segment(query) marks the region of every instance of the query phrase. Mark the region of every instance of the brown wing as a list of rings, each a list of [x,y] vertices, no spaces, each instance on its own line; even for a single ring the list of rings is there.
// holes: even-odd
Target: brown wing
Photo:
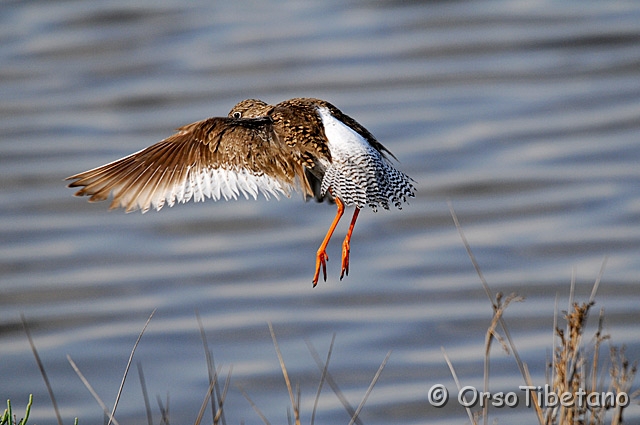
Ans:
[[[310,189],[302,167],[291,159],[291,149],[278,141],[278,137],[274,134],[272,120],[267,117],[247,119],[213,118],[193,123],[178,129],[176,134],[145,149],[100,167],[68,177],[72,182],[68,187],[81,187],[75,196],[90,196],[90,202],[105,200],[113,192],[113,199],[110,208],[124,207],[128,213],[139,208],[145,213],[151,206],[158,210],[167,203],[171,207],[177,202],[186,202],[193,198],[196,202],[211,198],[215,200],[236,198],[240,195],[257,197],[261,191],[266,197],[284,194],[288,196],[291,190],[301,186],[306,195]]]

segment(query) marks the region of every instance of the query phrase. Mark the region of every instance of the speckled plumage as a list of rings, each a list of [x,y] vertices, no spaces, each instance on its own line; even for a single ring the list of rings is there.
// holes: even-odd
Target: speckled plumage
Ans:
[[[310,98],[294,98],[273,106],[256,99],[247,99],[234,106],[227,116],[210,118],[178,128],[177,133],[145,149],[100,167],[69,177],[71,187],[80,187],[76,196],[90,196],[90,201],[102,201],[113,195],[111,208],[124,207],[126,211],[156,209],[192,200],[198,201],[236,198],[240,196],[257,198],[260,192],[266,197],[284,195],[288,196],[292,190],[300,189],[305,197],[314,196],[319,200],[333,197],[338,207],[338,213],[318,253],[314,286],[317,282],[321,265],[326,277],[324,249],[346,206],[355,205],[356,210],[343,247],[343,273],[348,272],[349,240],[360,208],[366,206],[387,208],[391,205],[400,208],[415,192],[412,180],[392,165],[386,155],[393,156],[371,133],[353,119],[326,101]]]
[[[325,194],[329,189],[333,195],[342,199],[347,206],[354,205],[359,208],[363,208],[366,204],[376,211],[378,205],[388,210],[390,203],[400,209],[403,202],[414,195],[414,188],[409,177],[393,167],[385,157],[382,150],[378,150],[372,142],[354,129],[344,123],[335,112],[323,105],[319,110],[332,159],[325,171],[322,181],[321,191]]]
[[[387,155],[393,156],[371,133],[353,119],[328,102],[311,98],[295,98],[273,106],[254,99],[242,101],[231,110],[229,117],[236,113],[245,118],[254,118],[270,116],[274,121],[277,134],[284,134],[283,140],[291,149],[301,151],[294,155],[295,160],[307,169],[307,180],[313,180],[309,174],[318,179],[319,185],[310,184],[315,197],[320,200],[327,196],[330,188],[332,196],[339,196],[347,206],[355,205],[360,208],[368,205],[375,210],[379,207],[387,209],[392,205],[398,208],[409,198],[414,196],[415,189],[410,178],[395,168],[389,161]],[[343,123],[347,131],[338,132],[336,138],[355,138],[348,147],[342,147],[343,143],[328,143],[327,134],[328,117],[333,117],[338,124]]]

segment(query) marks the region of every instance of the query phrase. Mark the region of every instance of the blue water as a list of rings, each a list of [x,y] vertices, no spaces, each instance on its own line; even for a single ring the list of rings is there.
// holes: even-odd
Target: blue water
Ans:
[[[640,4],[631,2],[299,2],[104,2],[92,0],[80,2],[3,2],[0,9],[0,399],[10,398],[19,410],[34,393],[33,423],[55,423],[51,404],[20,323],[20,312],[26,316],[66,423],[100,423],[103,413],[71,368],[65,356],[70,355],[108,406],[113,403],[131,348],[151,311],[157,309],[133,359],[142,364],[157,424],[160,417],[154,398],[169,396],[171,423],[193,423],[209,383],[195,311],[199,311],[213,355],[224,376],[233,368],[225,409],[227,423],[262,423],[238,387],[244,389],[272,423],[285,422],[289,400],[267,325],[272,322],[291,377],[301,387],[303,423],[309,423],[320,374],[306,344],[310,342],[324,359],[334,332],[336,339],[329,370],[354,409],[360,403],[375,372],[389,350],[392,354],[360,417],[364,423],[466,423],[467,415],[460,405],[437,409],[427,403],[427,390],[437,382],[455,388],[440,349],[445,347],[464,384],[482,385],[485,334],[492,310],[451,218],[447,201],[451,202],[492,291],[524,295],[525,302],[511,305],[505,316],[517,346],[538,384],[544,384],[544,364],[551,349],[554,306],[566,310],[572,277],[576,282],[576,299],[586,301],[606,256],[608,260],[590,323],[593,332],[602,306],[613,345],[627,345],[627,357],[640,360],[640,26]],[[169,136],[176,127],[211,116],[224,115],[239,100],[256,97],[271,103],[298,96],[325,98],[362,123],[401,160],[397,166],[417,181],[418,197],[401,211],[362,212],[353,235],[350,276],[339,282],[340,243],[348,223],[341,223],[329,248],[328,280],[311,289],[315,252],[334,215],[334,206],[292,199],[187,204],[144,214],[108,211],[108,203],[89,204],[67,188],[63,178],[124,156]],[[146,424],[143,399],[135,366],[126,384],[116,418],[123,424]],[[491,382],[496,390],[513,391],[523,383],[513,359],[495,348]],[[325,384],[315,423],[349,423],[348,413]],[[492,409],[490,418],[505,422],[537,423],[532,409]],[[640,418],[640,408],[632,406],[625,417],[630,423]]]

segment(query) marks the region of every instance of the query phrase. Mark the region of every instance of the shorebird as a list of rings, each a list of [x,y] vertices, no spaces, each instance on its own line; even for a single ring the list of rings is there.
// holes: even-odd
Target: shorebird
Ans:
[[[128,212],[139,209],[143,212],[193,200],[197,202],[207,199],[236,199],[240,196],[257,198],[260,192],[267,198],[290,194],[293,190],[301,190],[303,196],[335,200],[337,212],[317,252],[313,286],[317,285],[321,269],[326,282],[327,245],[347,206],[356,206],[342,246],[342,265],[340,279],[349,272],[350,241],[359,212],[365,206],[388,209],[391,204],[398,208],[415,194],[413,180],[393,166],[389,157],[395,158],[368,130],[327,101],[310,98],[293,98],[272,106],[258,99],[247,99],[236,104],[226,117],[213,117],[178,128],[175,134],[147,148],[102,166],[68,177],[70,187],[80,187],[75,196],[90,196],[89,202],[104,201],[113,193],[110,209],[121,207]]]

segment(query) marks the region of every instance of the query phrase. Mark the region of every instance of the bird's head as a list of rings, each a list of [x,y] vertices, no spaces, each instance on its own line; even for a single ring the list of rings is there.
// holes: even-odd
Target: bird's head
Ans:
[[[272,106],[260,100],[256,99],[246,99],[236,104],[231,110],[228,115],[229,118],[239,119],[242,118],[256,118],[266,116],[268,112],[272,107]]]

